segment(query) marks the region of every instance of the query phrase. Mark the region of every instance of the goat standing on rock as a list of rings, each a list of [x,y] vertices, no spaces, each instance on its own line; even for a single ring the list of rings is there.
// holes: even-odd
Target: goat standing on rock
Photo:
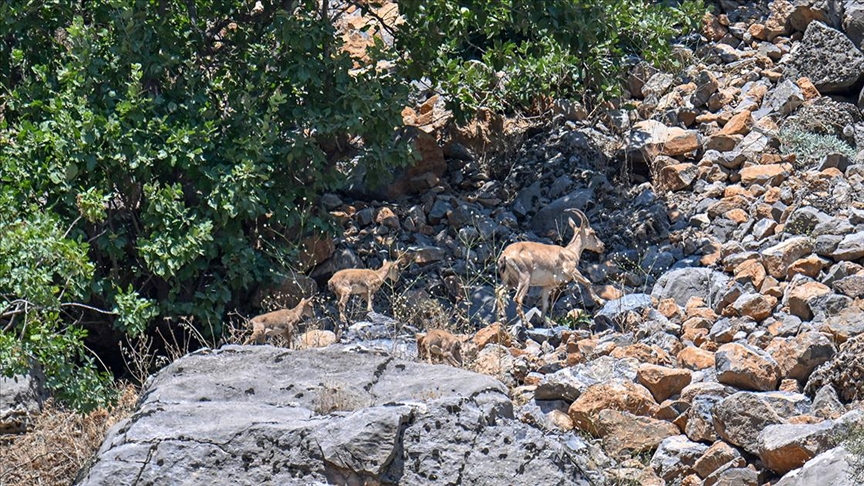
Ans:
[[[543,316],[547,315],[551,291],[560,285],[571,281],[575,281],[584,285],[595,302],[602,305],[604,301],[592,291],[591,284],[577,269],[583,251],[588,250],[601,253],[605,250],[605,246],[591,227],[587,217],[580,210],[567,210],[579,217],[581,226],[577,229],[572,218],[568,221],[575,234],[568,244],[564,247],[533,242],[520,242],[511,244],[504,249],[498,259],[498,273],[505,290],[516,288],[515,300],[519,317],[526,326],[532,327],[526,318],[523,308],[523,300],[530,286],[542,286],[541,311]],[[499,310],[503,311],[502,298],[499,298]],[[503,292],[499,292],[499,296],[503,296]]]
[[[328,287],[337,297],[340,320],[347,323],[345,311],[347,303],[351,295],[358,294],[365,296],[368,312],[373,312],[372,300],[374,295],[388,278],[395,282],[399,275],[399,267],[403,261],[404,256],[392,262],[385,260],[380,268],[376,270],[364,269],[346,269],[335,272],[328,282]]]
[[[282,334],[287,341],[289,349],[291,347],[293,336],[296,330],[297,326],[304,317],[313,318],[314,314],[311,298],[303,298],[297,306],[291,309],[283,309],[260,315],[252,318],[249,322],[253,330],[252,335],[243,343],[246,344],[253,342],[260,344],[264,342],[267,336]]]

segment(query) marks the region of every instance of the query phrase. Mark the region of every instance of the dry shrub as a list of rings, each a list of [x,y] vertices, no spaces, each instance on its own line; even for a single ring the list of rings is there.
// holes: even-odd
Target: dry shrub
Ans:
[[[315,398],[313,406],[313,411],[319,415],[327,415],[334,412],[341,411],[351,411],[363,408],[369,405],[369,399],[359,394],[336,383],[323,383],[321,389]]]
[[[25,434],[0,437],[0,486],[61,485],[71,484],[80,469],[88,464],[100,447],[109,428],[118,422],[131,415],[138,398],[138,390],[132,386],[125,386],[117,405],[109,410],[100,408],[84,415],[56,406],[50,398],[46,403],[41,414],[34,418],[31,430]]]

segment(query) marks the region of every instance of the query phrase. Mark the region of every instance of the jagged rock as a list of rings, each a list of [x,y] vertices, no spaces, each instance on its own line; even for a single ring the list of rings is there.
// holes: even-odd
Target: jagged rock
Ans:
[[[838,315],[829,317],[822,325],[820,331],[830,334],[837,343],[843,343],[855,336],[864,333],[864,311],[857,307],[849,307],[840,311]]]
[[[864,334],[854,336],[841,345],[838,352],[832,359],[815,370],[811,375],[805,387],[805,393],[812,395],[825,385],[833,386],[841,400],[846,403],[856,400],[864,399],[864,381],[859,377],[864,376]]]
[[[570,230],[569,221],[573,216],[565,211],[568,209],[575,209],[584,210],[589,202],[593,200],[595,196],[593,191],[589,189],[579,189],[550,203],[538,211],[532,220],[531,226],[534,232],[541,235],[546,235],[552,232],[559,234],[567,241],[572,234]],[[580,224],[577,220],[577,225]]]
[[[767,353],[759,349],[736,343],[728,343],[720,347],[715,354],[716,369],[718,382],[744,389],[766,391],[775,390],[780,378],[780,368],[775,360]]]
[[[367,482],[424,484],[513,482],[515,477],[533,484],[587,484],[563,444],[543,437],[542,432],[515,420],[506,387],[492,378],[451,367],[401,361],[390,357],[333,350],[288,351],[267,346],[227,346],[217,350],[188,355],[165,368],[148,383],[137,414],[114,427],[91,468],[80,475],[77,484],[185,483],[194,478],[195,483],[321,483],[360,484]]]
[[[810,238],[802,236],[790,238],[780,243],[765,249],[761,252],[763,262],[770,275],[779,279],[785,278],[788,267],[796,260],[811,253],[813,248]]]
[[[853,459],[843,446],[840,446],[822,453],[809,461],[801,468],[788,473],[776,483],[776,486],[808,486],[820,484],[835,486],[858,486],[858,482],[849,474],[849,465]]]
[[[818,424],[779,424],[766,426],[758,435],[758,451],[760,459],[769,468],[779,474],[785,474],[793,469],[801,467],[809,460],[834,445],[834,440],[831,422],[826,421]]]
[[[738,392],[722,400],[713,407],[712,413],[716,430],[719,436],[731,444],[739,446],[751,454],[758,454],[758,433],[768,425],[784,423],[790,417],[806,413],[809,409],[810,403],[803,395],[786,392]]]
[[[744,462],[739,451],[722,441],[716,441],[711,445],[695,463],[693,468],[697,475],[702,478],[706,478],[721,467],[734,461],[736,467],[743,465]]]
[[[659,300],[671,298],[680,306],[685,306],[691,297],[698,297],[709,303],[715,303],[720,302],[727,289],[726,288],[730,278],[723,273],[709,268],[692,267],[672,270],[663,274],[657,281],[650,295]]]
[[[860,49],[864,42],[864,4],[857,1],[846,1],[844,7],[842,26],[843,30],[853,43]]]
[[[838,260],[857,260],[864,257],[864,231],[847,235],[842,239],[836,249],[831,253],[831,257]]]
[[[473,368],[476,372],[495,377],[509,386],[515,385],[516,381],[514,375],[514,371],[516,364],[516,360],[509,351],[508,348],[495,344],[490,344],[478,352]]]
[[[757,293],[746,293],[738,297],[731,305],[731,307],[737,315],[749,317],[759,322],[764,320],[772,315],[774,308],[777,304],[777,299],[770,295],[765,295]]]
[[[711,442],[717,439],[712,412],[714,406],[724,398],[720,396],[707,394],[694,397],[691,401],[691,405],[687,412],[687,419],[684,431],[688,438],[694,441],[703,442]]]
[[[531,400],[520,408],[516,414],[518,419],[524,423],[537,427],[545,431],[559,431],[563,432],[570,431],[574,426],[567,412],[570,403],[562,400],[536,400]]]
[[[657,155],[680,156],[698,151],[701,146],[699,134],[696,130],[687,130],[677,127],[669,127],[655,120],[645,120],[635,124],[631,130],[626,151],[636,162],[650,163]]]
[[[786,222],[785,228],[788,233],[801,235],[811,233],[818,224],[828,222],[832,218],[818,209],[810,206],[804,206],[792,212]]]
[[[843,2],[839,0],[793,0],[793,8],[788,18],[789,23],[792,28],[799,31],[805,31],[811,22],[815,21],[819,21],[836,29],[839,29],[841,25],[843,9]]]
[[[692,377],[692,373],[688,370],[655,365],[647,363],[644,363],[639,366],[637,373],[637,379],[639,383],[647,388],[652,394],[658,403],[662,402],[671,396],[679,394],[683,388],[690,384]]]
[[[545,375],[537,387],[535,395],[539,400],[565,400],[571,402],[575,400],[589,387],[598,383],[617,379],[634,382],[636,379],[639,362],[631,358],[618,359],[610,356],[603,356],[589,362],[580,364]]]
[[[775,338],[766,350],[779,365],[782,377],[791,378],[805,384],[814,369],[823,363],[831,359],[836,352],[835,348],[826,335],[816,332],[804,332],[792,338]]]
[[[799,317],[803,320],[810,320],[814,315],[818,304],[821,299],[831,293],[830,288],[818,282],[803,279],[794,281],[787,287],[784,297],[783,302],[789,306],[790,313]]]
[[[653,304],[650,295],[635,293],[626,295],[624,297],[606,302],[602,308],[595,314],[594,321],[597,329],[614,329],[622,327],[623,321],[629,313],[634,312],[641,314],[644,310],[653,308]]]
[[[596,423],[598,435],[602,437],[605,450],[614,457],[627,457],[654,450],[663,439],[681,433],[676,426],[668,422],[647,417],[635,415],[627,412],[614,410],[603,410],[598,414]]]
[[[691,441],[684,435],[676,435],[665,439],[660,443],[649,464],[661,478],[668,482],[692,473],[695,462],[704,454],[708,446],[700,443]]]
[[[772,113],[777,113],[781,115],[786,115],[792,112],[800,106],[804,101],[803,95],[799,87],[792,80],[785,80],[777,84],[776,88],[770,92],[763,100],[760,110],[754,113],[754,117],[761,118]]]
[[[707,477],[703,483],[704,486],[757,486],[760,484],[759,475],[754,469],[747,467],[728,467],[724,466],[719,469]]]
[[[853,298],[857,298],[864,297],[864,275],[851,275],[834,281],[832,285],[834,289],[843,294]]]
[[[811,409],[813,415],[826,419],[832,420],[837,418],[846,413],[846,409],[840,401],[836,391],[830,384],[825,384],[815,392]]]
[[[676,358],[679,366],[696,371],[715,367],[716,361],[714,353],[694,346],[687,346],[679,352]]]
[[[768,165],[753,165],[740,169],[739,174],[742,186],[750,186],[756,184],[764,186],[779,186],[788,176],[791,168],[786,164],[772,164]]]
[[[864,56],[847,36],[819,21],[813,21],[808,26],[801,42],[792,49],[788,63],[783,74],[790,79],[797,79],[803,76],[807,76],[821,93],[841,93],[857,83],[864,71]]]
[[[651,416],[656,413],[658,406],[649,391],[641,385],[628,381],[617,379],[589,386],[570,407],[569,414],[573,421],[576,428],[596,435],[597,420],[599,412],[608,409],[629,412],[635,415],[646,416]]]

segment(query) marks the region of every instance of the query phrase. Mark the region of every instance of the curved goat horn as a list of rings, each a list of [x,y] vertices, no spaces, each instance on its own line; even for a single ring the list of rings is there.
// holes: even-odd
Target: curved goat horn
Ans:
[[[590,226],[587,216],[580,210],[573,208],[565,210],[565,212],[576,214],[575,215],[579,218],[580,222],[580,229],[587,228]],[[576,229],[571,218],[570,223],[574,230]]]

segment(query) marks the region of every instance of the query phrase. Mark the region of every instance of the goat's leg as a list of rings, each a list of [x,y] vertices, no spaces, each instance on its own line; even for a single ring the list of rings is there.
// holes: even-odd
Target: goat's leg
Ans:
[[[601,306],[605,304],[606,301],[598,296],[593,290],[591,282],[580,273],[577,271],[572,274],[573,280],[583,285],[587,290],[592,300],[597,304]]]
[[[514,299],[515,303],[516,301],[517,312],[522,322],[528,329],[533,327],[529,321],[526,318],[523,307],[523,300],[528,291],[529,287],[529,279],[525,279],[519,281]]]
[[[374,293],[373,295],[372,291],[367,291],[366,295],[367,311],[368,312],[373,312],[373,305],[372,305]]]
[[[347,303],[350,297],[351,293],[343,293],[345,294],[340,294],[338,304],[340,319],[342,322],[347,323],[346,311]]]
[[[253,323],[253,332],[251,336],[244,341],[244,345],[247,345],[253,342],[257,344],[262,344],[266,339],[264,326],[257,323]]]
[[[548,316],[548,312],[550,303],[550,295],[553,289],[552,287],[543,287],[541,295],[541,311],[542,317],[546,318]]]

